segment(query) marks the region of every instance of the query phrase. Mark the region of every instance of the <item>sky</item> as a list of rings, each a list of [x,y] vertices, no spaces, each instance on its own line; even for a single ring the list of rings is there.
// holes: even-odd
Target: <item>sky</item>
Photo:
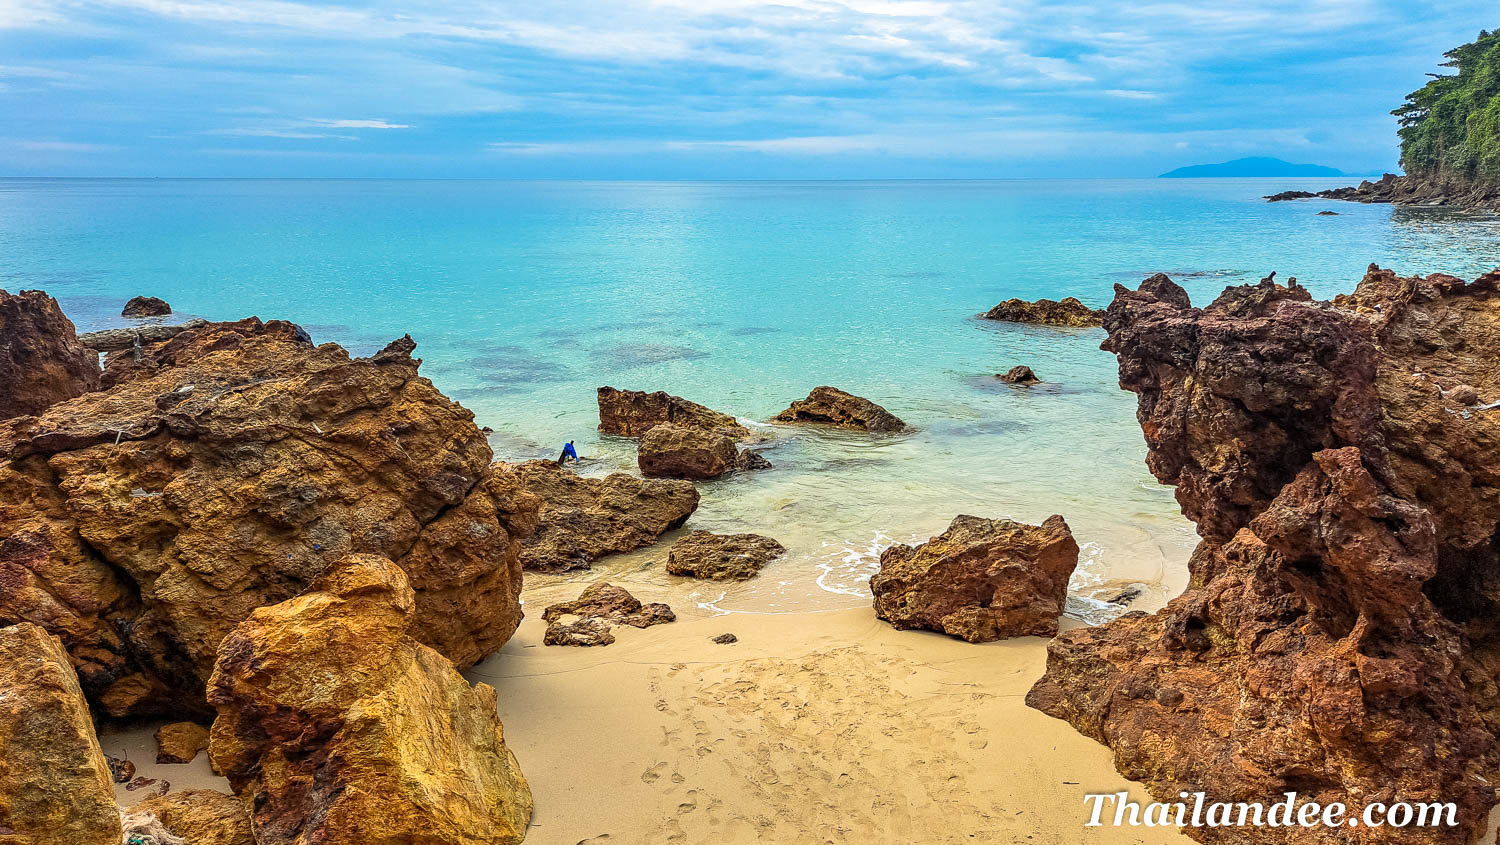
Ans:
[[[305,2],[296,0],[0,0],[0,176],[268,176],[645,179],[1143,177],[1182,166],[1261,154],[1368,174],[1397,168],[1394,108],[1437,67],[1442,52],[1500,24],[1494,0],[1233,0],[1132,3],[1095,0],[676,0]]]

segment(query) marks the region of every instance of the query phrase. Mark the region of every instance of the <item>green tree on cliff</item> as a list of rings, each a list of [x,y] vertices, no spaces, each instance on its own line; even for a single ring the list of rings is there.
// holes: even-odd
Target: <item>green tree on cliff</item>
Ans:
[[[1435,76],[1426,86],[1408,95],[1404,104],[1392,113],[1399,118],[1402,147],[1402,164],[1408,174],[1420,176],[1454,176],[1472,179],[1500,180],[1500,32],[1482,32],[1475,41],[1446,52],[1443,66],[1456,69],[1456,75]]]

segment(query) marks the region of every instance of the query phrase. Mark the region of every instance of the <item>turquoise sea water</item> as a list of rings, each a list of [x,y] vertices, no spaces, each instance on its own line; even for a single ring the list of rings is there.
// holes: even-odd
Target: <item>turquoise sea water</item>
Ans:
[[[50,291],[83,331],[124,324],[118,309],[133,294],[160,295],[184,315],[287,318],[362,355],[407,332],[417,340],[424,373],[492,428],[500,458],[555,457],[564,440],[575,439],[591,473],[633,467],[633,444],[596,435],[595,387],[663,389],[748,419],[763,420],[822,383],[877,400],[917,428],[909,436],[883,437],[777,427],[767,453],[776,469],[702,485],[703,504],[689,527],[763,532],[792,549],[753,583],[708,588],[662,574],[650,575],[685,602],[729,610],[779,610],[867,603],[864,584],[883,545],[931,536],[959,512],[1033,520],[1063,513],[1086,551],[1075,589],[1085,599],[1143,582],[1148,608],[1181,587],[1192,528],[1146,471],[1133,397],[1117,389],[1113,357],[1098,350],[1102,331],[1058,331],[977,321],[972,317],[1002,299],[1071,296],[1106,306],[1113,286],[1166,270],[1203,303],[1224,287],[1280,271],[1325,297],[1351,287],[1371,261],[1409,272],[1474,275],[1500,264],[1500,222],[1437,211],[1323,202],[1267,204],[1259,196],[1279,189],[1331,187],[1347,179],[814,183],[533,183],[466,181],[0,180],[0,288]],[[1025,390],[995,382],[992,374],[1028,363],[1049,384]],[[603,574],[653,567],[659,549],[604,562]]]

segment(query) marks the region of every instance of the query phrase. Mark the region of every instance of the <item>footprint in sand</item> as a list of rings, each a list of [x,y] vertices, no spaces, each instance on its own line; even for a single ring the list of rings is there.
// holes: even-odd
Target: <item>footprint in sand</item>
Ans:
[[[668,767],[668,763],[664,761],[655,764],[645,770],[641,776],[641,780],[645,783],[650,784],[656,783],[661,777]]]

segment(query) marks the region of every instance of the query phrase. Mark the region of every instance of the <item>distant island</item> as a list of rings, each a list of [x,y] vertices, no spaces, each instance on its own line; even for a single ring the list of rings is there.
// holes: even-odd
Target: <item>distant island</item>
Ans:
[[[1320,176],[1335,177],[1348,175],[1335,168],[1310,164],[1297,164],[1270,157],[1249,157],[1216,164],[1205,164],[1182,167],[1163,174],[1158,178],[1256,177],[1316,177]]]

